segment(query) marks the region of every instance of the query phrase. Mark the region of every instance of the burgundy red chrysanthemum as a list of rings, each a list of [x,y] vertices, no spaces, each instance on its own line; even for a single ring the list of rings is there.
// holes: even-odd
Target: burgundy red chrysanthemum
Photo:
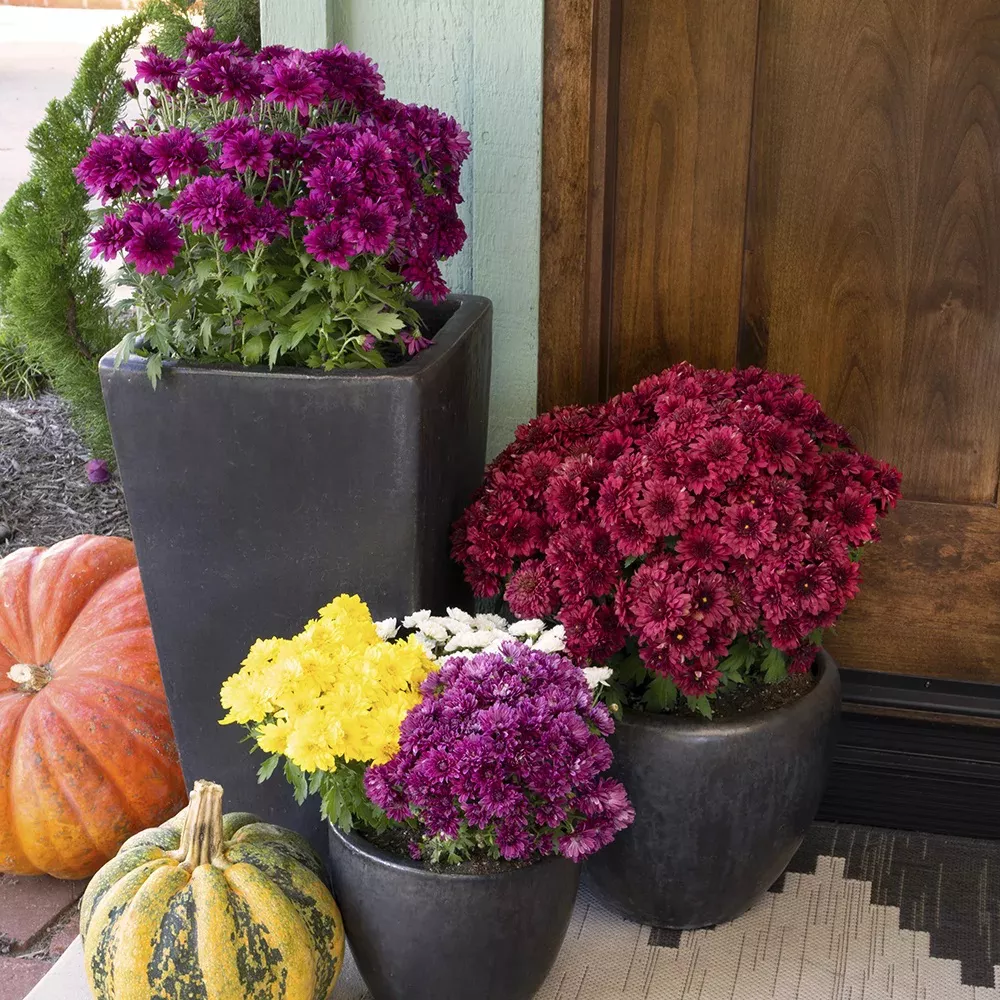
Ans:
[[[454,527],[453,552],[478,596],[503,596],[520,617],[553,616],[565,625],[568,648],[579,660],[602,662],[633,638],[647,667],[672,679],[681,693],[694,696],[713,693],[720,682],[719,663],[738,636],[785,652],[789,671],[808,669],[816,652],[809,635],[834,624],[861,582],[856,548],[878,538],[877,522],[900,497],[900,475],[894,468],[857,451],[844,430],[828,419],[797,377],[756,370],[702,371],[683,363],[647,379],[603,405],[554,409],[518,429],[516,440],[491,465],[482,488]],[[530,534],[521,528],[526,518],[533,518]]]

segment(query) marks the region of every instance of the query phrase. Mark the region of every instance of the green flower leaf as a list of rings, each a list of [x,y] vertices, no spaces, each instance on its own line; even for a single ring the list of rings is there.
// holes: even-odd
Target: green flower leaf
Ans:
[[[194,274],[199,287],[205,284],[209,278],[214,276],[216,272],[216,263],[214,259],[208,258],[204,258],[194,263]]]
[[[158,353],[149,356],[146,361],[146,372],[154,388],[157,386],[162,374],[162,355]]]
[[[304,772],[296,765],[292,761],[285,759],[284,772],[286,778],[293,787],[295,798],[298,805],[302,805],[305,801],[308,795],[308,784]]]
[[[379,337],[387,337],[405,328],[405,321],[395,312],[383,311],[381,304],[370,304],[352,314],[351,318],[359,329]]]
[[[213,317],[207,314],[202,320],[200,327],[200,334],[203,346],[206,351],[210,350],[213,330]]]
[[[247,340],[243,345],[241,353],[243,361],[248,365],[253,365],[259,362],[264,350],[264,343],[262,337],[258,334]]]
[[[297,345],[303,337],[314,334],[329,321],[330,315],[329,306],[324,302],[319,302],[311,305],[300,312],[290,326],[290,330],[295,337],[289,342],[289,348]]]
[[[787,675],[787,665],[785,655],[779,650],[772,646],[765,656],[761,665],[765,682],[771,684],[781,682]]]
[[[657,675],[650,683],[643,695],[643,703],[648,710],[654,712],[667,712],[675,706],[678,694],[677,689],[672,680],[666,676]]]
[[[712,719],[712,709],[710,701],[706,695],[695,697],[688,696],[686,699],[689,709],[700,714],[709,719]]]
[[[264,761],[258,769],[257,774],[258,783],[262,783],[271,777],[280,761],[281,757],[277,754],[273,754]]]

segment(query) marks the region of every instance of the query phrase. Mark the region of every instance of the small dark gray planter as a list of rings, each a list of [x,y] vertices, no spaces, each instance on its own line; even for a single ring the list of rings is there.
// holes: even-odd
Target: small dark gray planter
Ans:
[[[790,861],[818,810],[830,766],[840,709],[840,679],[835,661],[823,650],[817,658],[818,682],[805,696],[785,706],[741,720],[711,722],[636,713],[627,714],[610,741],[615,755],[611,773],[625,785],[636,811],[635,823],[587,862],[587,874],[601,894],[630,919],[660,927],[697,928],[725,922],[740,915],[768,890]]]
[[[241,726],[220,727],[219,685],[239,667],[255,637],[292,636],[324,604],[342,592],[359,593],[377,618],[465,601],[459,572],[449,559],[448,530],[483,477],[491,351],[491,305],[485,298],[457,296],[436,307],[420,306],[434,345],[397,368],[332,373],[167,363],[155,392],[147,378],[144,358],[133,356],[116,370],[111,353],[101,360],[100,375],[181,763],[189,786],[196,778],[211,778],[226,787],[229,808],[247,810],[325,843],[316,810],[298,810],[283,778],[256,786],[255,769]]]
[[[352,954],[374,1000],[529,1000],[542,984],[557,955],[570,921],[581,867],[561,857],[551,857],[524,867],[513,867],[494,874],[461,874],[427,870],[422,864],[387,853],[353,833],[346,835],[331,825],[329,839],[333,891],[341,909]]]

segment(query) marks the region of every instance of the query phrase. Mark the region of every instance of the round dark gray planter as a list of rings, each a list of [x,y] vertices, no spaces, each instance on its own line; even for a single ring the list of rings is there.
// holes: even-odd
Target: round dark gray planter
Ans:
[[[588,876],[601,894],[628,918],[659,927],[700,928],[735,919],[761,897],[785,869],[815,816],[824,789],[834,747],[840,708],[840,681],[836,662],[823,650],[817,658],[818,682],[805,696],[778,709],[735,720],[714,722],[628,712],[611,739],[614,755],[612,774],[625,785],[636,811],[635,823],[586,863]]]
[[[484,875],[438,872],[379,849],[354,833],[345,834],[331,825],[329,840],[333,887],[353,956],[374,1000],[529,1000],[542,984],[555,959],[567,929],[578,886],[580,866],[560,857],[547,858],[532,865]]]

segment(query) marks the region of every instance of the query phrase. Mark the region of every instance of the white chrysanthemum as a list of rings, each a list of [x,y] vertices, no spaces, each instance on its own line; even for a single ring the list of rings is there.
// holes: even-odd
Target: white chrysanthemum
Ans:
[[[501,642],[510,637],[504,633],[493,630],[470,630],[458,633],[449,640],[445,647],[445,651],[449,653],[465,649],[474,650],[481,650],[495,642]]]
[[[446,609],[448,617],[467,626],[472,624],[474,620],[472,615],[459,608],[450,608],[452,607]]]
[[[612,675],[612,668],[606,667],[591,666],[582,669],[588,684],[592,691],[604,686],[608,684]]]
[[[398,626],[396,618],[388,618],[375,623],[376,632],[381,640],[385,641],[393,639],[398,635]]]
[[[533,648],[543,652],[549,653],[562,652],[566,650],[565,641],[565,631],[563,625],[559,625],[541,634],[533,644]]]
[[[430,610],[425,609],[413,613],[407,616],[403,620],[403,627],[410,629],[415,629],[419,628],[421,624],[431,618],[432,614]]]
[[[480,613],[475,616],[472,623],[479,628],[494,630],[507,631],[509,626],[509,622],[501,616],[490,613]]]
[[[536,638],[545,631],[545,622],[541,619],[529,619],[516,621],[509,625],[508,631],[511,635],[519,638],[523,637]]]
[[[440,619],[428,618],[419,625],[419,633],[431,640],[435,642],[442,643],[446,642],[450,637],[451,633],[444,621]]]

